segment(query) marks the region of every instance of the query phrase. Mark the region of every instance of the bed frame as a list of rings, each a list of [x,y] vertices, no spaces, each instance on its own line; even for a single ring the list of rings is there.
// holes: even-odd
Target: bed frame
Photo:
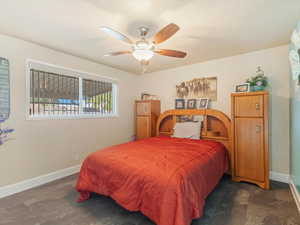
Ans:
[[[183,109],[181,110],[170,110],[166,111],[160,115],[157,121],[156,132],[157,137],[160,135],[169,136],[173,135],[174,129],[175,123],[176,125],[177,116],[181,116],[186,115],[190,116],[195,115],[200,115],[204,116],[203,121],[201,125],[201,139],[217,141],[223,144],[226,148],[229,154],[230,166],[230,174],[234,165],[234,161],[232,146],[231,125],[231,121],[227,115],[220,111],[211,109]]]

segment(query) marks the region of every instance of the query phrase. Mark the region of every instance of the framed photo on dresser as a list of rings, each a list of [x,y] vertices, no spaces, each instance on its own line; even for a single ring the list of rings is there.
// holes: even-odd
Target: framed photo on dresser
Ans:
[[[250,87],[249,83],[242,83],[244,84],[239,84],[235,86],[235,92],[237,93],[248,92],[250,91]]]

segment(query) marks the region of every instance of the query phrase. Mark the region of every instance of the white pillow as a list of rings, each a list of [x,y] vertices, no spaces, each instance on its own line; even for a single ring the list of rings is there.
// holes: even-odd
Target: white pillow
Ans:
[[[176,123],[175,127],[174,128],[174,133],[172,137],[182,138],[199,139],[200,139],[201,124],[201,120],[198,120],[198,122],[188,122]]]

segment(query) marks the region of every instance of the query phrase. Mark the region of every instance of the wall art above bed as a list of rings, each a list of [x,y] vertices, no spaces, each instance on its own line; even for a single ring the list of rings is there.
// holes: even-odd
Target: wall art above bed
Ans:
[[[212,101],[216,101],[217,99],[217,77],[208,77],[206,78],[196,78],[192,80],[188,81],[182,82],[178,85],[176,85],[176,96],[179,98],[207,98],[211,100]]]

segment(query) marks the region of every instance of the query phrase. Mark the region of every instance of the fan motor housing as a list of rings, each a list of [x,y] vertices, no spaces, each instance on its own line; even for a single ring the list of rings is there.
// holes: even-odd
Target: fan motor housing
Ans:
[[[140,36],[144,37],[148,34],[149,30],[149,28],[144,26],[142,26],[138,28],[139,32],[140,32]]]

